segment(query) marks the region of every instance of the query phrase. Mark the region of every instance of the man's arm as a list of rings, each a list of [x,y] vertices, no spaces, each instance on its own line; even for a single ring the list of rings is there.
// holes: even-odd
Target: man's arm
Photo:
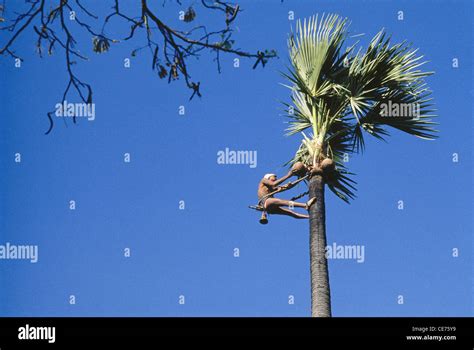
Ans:
[[[274,181],[265,179],[263,179],[262,183],[270,187],[276,187],[294,175],[292,171],[289,171],[286,175]]]
[[[288,179],[293,176],[293,172],[290,170],[287,174],[279,179],[278,178],[275,182],[274,180],[274,186],[278,186],[279,185]]]

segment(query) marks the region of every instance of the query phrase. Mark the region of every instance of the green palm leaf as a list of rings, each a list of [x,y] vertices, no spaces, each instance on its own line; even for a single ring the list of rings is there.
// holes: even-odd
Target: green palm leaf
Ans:
[[[288,80],[291,93],[291,103],[285,104],[289,125],[286,131],[288,135],[303,134],[301,144],[290,164],[300,160],[309,166],[326,157],[332,158],[336,163],[336,171],[327,182],[329,188],[339,197],[347,202],[355,197],[355,181],[351,178],[354,174],[350,173],[344,165],[343,159],[349,154],[363,151],[365,146],[364,138],[366,134],[385,141],[391,127],[422,139],[432,139],[436,137],[435,123],[431,120],[435,117],[430,91],[423,80],[433,72],[424,72],[419,68],[425,63],[415,50],[406,42],[391,45],[391,38],[382,30],[374,36],[365,50],[356,50],[356,43],[344,49],[345,42],[348,37],[348,21],[336,15],[331,14],[313,17],[297,22],[296,30],[288,40],[289,53],[291,65],[283,76]],[[398,113],[390,113],[390,106],[399,106]],[[400,114],[401,107],[412,112],[405,115]]]

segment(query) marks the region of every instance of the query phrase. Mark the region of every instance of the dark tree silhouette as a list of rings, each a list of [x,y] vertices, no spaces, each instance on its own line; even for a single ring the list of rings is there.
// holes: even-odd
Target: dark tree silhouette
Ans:
[[[135,15],[125,13],[122,9],[120,0],[111,0],[111,12],[101,19],[92,8],[88,8],[79,0],[25,0],[26,9],[20,13],[15,12],[4,2],[0,7],[0,31],[12,33],[0,49],[0,54],[24,61],[22,57],[15,51],[14,45],[18,37],[27,29],[32,29],[37,35],[36,46],[39,56],[43,58],[44,52],[51,56],[55,50],[64,50],[68,77],[68,82],[62,96],[63,103],[71,91],[75,91],[84,103],[92,103],[92,87],[77,76],[73,69],[78,60],[87,60],[86,56],[77,49],[73,31],[75,26],[91,34],[94,52],[103,53],[109,50],[111,44],[132,40],[140,40],[138,32],[144,31],[143,43],[131,52],[131,56],[135,56],[143,49],[150,51],[152,69],[162,79],[166,78],[169,83],[182,77],[186,85],[191,91],[190,100],[195,96],[201,97],[200,82],[193,80],[187,65],[188,59],[198,57],[203,50],[214,53],[218,72],[221,72],[220,53],[227,53],[255,60],[253,69],[260,65],[264,67],[270,58],[276,57],[275,50],[259,50],[255,52],[249,52],[235,47],[232,25],[241,11],[240,5],[220,0],[202,0],[195,5],[202,11],[210,11],[223,18],[223,25],[220,29],[209,30],[205,24],[195,25],[186,31],[178,30],[166,24],[161,12],[153,8],[159,6],[156,1],[142,0],[136,3],[138,8]],[[114,39],[108,28],[112,18],[117,18],[125,25],[129,27],[127,36],[120,39]],[[184,10],[183,21],[187,23],[194,22],[198,15],[194,7],[190,6]],[[48,113],[49,127],[45,134],[50,133],[54,126],[53,111]],[[168,0],[161,0],[160,6],[164,8]],[[5,18],[12,13],[14,18]],[[180,6],[181,0],[175,0]],[[77,122],[74,116],[73,123]]]

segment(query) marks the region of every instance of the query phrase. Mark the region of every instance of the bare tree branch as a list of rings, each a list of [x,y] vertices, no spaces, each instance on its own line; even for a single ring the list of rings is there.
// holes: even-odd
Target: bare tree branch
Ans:
[[[36,45],[39,56],[43,58],[43,50],[47,49],[48,55],[52,55],[57,47],[65,52],[65,62],[68,80],[60,102],[64,103],[72,91],[85,103],[92,103],[92,87],[80,79],[74,72],[73,67],[77,63],[75,59],[88,60],[86,56],[76,49],[76,41],[73,35],[72,26],[85,30],[92,37],[94,53],[103,53],[109,50],[111,43],[133,40],[139,41],[137,32],[145,32],[145,42],[133,50],[131,55],[135,56],[144,49],[149,50],[151,57],[151,68],[162,79],[167,77],[169,83],[181,77],[192,92],[190,100],[196,96],[201,97],[200,87],[201,83],[192,79],[187,63],[190,58],[197,58],[202,51],[214,52],[218,72],[221,72],[220,58],[222,53],[234,55],[255,60],[253,70],[260,64],[264,67],[268,60],[277,56],[274,50],[250,52],[235,48],[235,42],[232,38],[233,32],[231,25],[236,19],[241,11],[239,5],[220,0],[200,0],[201,10],[224,13],[224,27],[218,30],[208,31],[206,25],[202,24],[185,31],[173,28],[166,24],[162,17],[158,16],[147,0],[142,0],[139,4],[140,15],[133,17],[122,11],[119,0],[112,0],[112,11],[104,17],[100,26],[100,17],[91,9],[84,6],[80,0],[24,0],[28,7],[23,13],[17,14],[9,21],[5,19],[5,8],[1,6],[0,30],[13,33],[6,43],[0,47],[0,54],[23,60],[13,48],[18,38],[27,28],[31,28],[37,36]],[[109,22],[116,16],[131,27],[126,38],[114,39],[108,34]],[[195,9],[191,6],[185,10],[183,22],[188,23],[193,22],[197,16]],[[53,111],[47,113],[49,125],[46,135],[51,132],[54,126]],[[74,20],[69,22],[65,18],[74,13]],[[166,5],[166,0],[162,0],[162,7]],[[72,121],[76,123],[75,116]],[[175,0],[180,5],[181,1]],[[95,29],[99,25],[100,30]]]

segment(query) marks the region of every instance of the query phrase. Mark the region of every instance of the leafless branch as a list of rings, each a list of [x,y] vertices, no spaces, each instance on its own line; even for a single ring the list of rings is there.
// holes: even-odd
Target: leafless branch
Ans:
[[[242,11],[239,5],[220,0],[200,0],[201,10],[223,13],[225,17],[223,28],[211,31],[203,24],[197,25],[185,31],[176,29],[166,24],[160,12],[152,8],[147,0],[140,0],[140,16],[133,17],[122,11],[119,0],[112,0],[112,11],[104,17],[102,23],[93,10],[85,7],[80,0],[24,0],[29,8],[8,20],[4,18],[5,8],[1,7],[0,30],[12,33],[4,45],[0,47],[0,54],[23,60],[13,47],[17,39],[26,29],[31,28],[37,36],[36,45],[39,56],[43,58],[43,50],[47,50],[49,56],[58,48],[65,52],[65,62],[68,79],[62,98],[62,104],[72,91],[85,103],[92,103],[92,87],[77,76],[73,69],[77,59],[88,60],[86,56],[77,50],[72,28],[76,27],[86,31],[93,38],[93,52],[100,53],[108,51],[111,43],[132,40],[140,41],[138,32],[144,32],[145,42],[132,51],[131,56],[135,56],[144,49],[149,50],[151,57],[151,68],[162,79],[167,77],[168,83],[177,80],[181,77],[186,85],[192,92],[190,99],[196,96],[201,97],[200,87],[201,83],[192,79],[187,63],[190,58],[199,56],[202,51],[214,52],[218,72],[221,71],[220,57],[223,53],[256,60],[253,65],[254,70],[258,65],[264,66],[269,59],[276,57],[276,52],[272,50],[250,52],[236,48],[231,25]],[[123,39],[114,38],[108,33],[110,20],[117,17],[130,26],[129,34]],[[183,21],[188,23],[194,21],[197,16],[195,9],[191,6],[186,9]],[[47,113],[49,124],[46,134],[50,133],[54,125],[53,112]],[[74,21],[64,19],[74,12]],[[180,5],[181,1],[175,0]],[[74,116],[73,122],[77,123]],[[167,3],[163,0],[162,5]]]

